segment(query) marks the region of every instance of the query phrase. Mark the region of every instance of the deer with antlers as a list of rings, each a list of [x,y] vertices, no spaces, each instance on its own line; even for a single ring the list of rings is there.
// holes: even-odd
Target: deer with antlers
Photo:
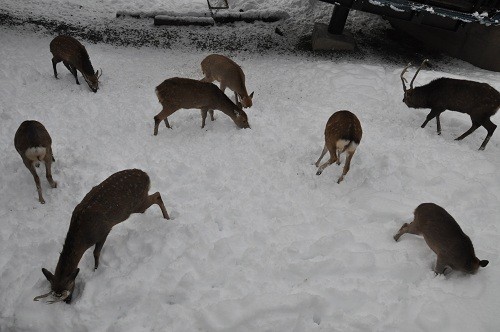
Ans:
[[[410,83],[410,88],[407,89],[404,75],[411,65],[411,63],[404,68],[400,76],[402,81],[404,92],[403,102],[410,108],[430,108],[431,110],[421,127],[424,128],[431,119],[436,118],[438,136],[441,134],[440,114],[446,110],[454,111],[467,114],[471,117],[472,124],[471,128],[455,140],[462,140],[482,125],[487,131],[487,135],[479,149],[484,150],[497,126],[489,119],[496,113],[500,107],[500,93],[488,84],[466,80],[447,78],[438,78],[425,85],[413,88],[413,84],[420,70],[424,67],[428,60],[426,59],[421,64]]]

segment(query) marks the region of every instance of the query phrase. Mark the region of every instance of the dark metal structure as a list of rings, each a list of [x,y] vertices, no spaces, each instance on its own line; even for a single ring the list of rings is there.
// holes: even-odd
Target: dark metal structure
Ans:
[[[334,8],[328,28],[328,32],[333,35],[342,35],[350,9],[358,10],[380,15],[388,19],[393,26],[405,31],[414,37],[433,47],[451,55],[465,60],[485,69],[500,71],[500,0],[320,0],[324,2],[334,4]]]
[[[468,23],[478,23],[488,25],[500,25],[500,0],[412,0],[320,0],[324,2],[334,4],[335,6],[330,23],[329,32],[335,34],[342,33],[350,8],[366,12],[377,14],[389,18],[399,19],[450,30],[456,30],[461,25]]]

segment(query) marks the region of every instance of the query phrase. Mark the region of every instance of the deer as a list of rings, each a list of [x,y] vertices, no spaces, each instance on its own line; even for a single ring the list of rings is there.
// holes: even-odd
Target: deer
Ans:
[[[241,105],[245,108],[248,108],[252,106],[252,101],[254,92],[248,95],[245,83],[245,76],[240,66],[232,60],[225,56],[217,54],[211,54],[202,60],[201,65],[202,71],[205,76],[202,81],[211,83],[214,81],[220,82],[220,89],[224,92],[227,87],[234,92],[236,104]],[[240,103],[238,100],[238,96],[241,101]],[[212,115],[214,111],[210,111]]]
[[[70,36],[64,35],[60,35],[53,39],[50,44],[50,50],[53,56],[52,60],[54,75],[57,80],[57,74],[56,65],[61,61],[72,74],[76,80],[76,84],[80,85],[77,75],[77,70],[80,71],[91,90],[96,93],[99,87],[99,79],[102,74],[99,70],[95,72],[86,49],[78,40]]]
[[[15,148],[20,155],[25,166],[26,166],[33,176],[36,186],[40,204],[46,204],[42,194],[40,179],[34,166],[39,167],[41,161],[45,162],[46,173],[46,177],[51,187],[56,188],[58,183],[52,179],[51,165],[54,160],[51,146],[52,140],[44,125],[37,121],[33,120],[28,120],[21,123],[15,134],[14,141]]]
[[[168,121],[168,116],[180,109],[188,109],[195,108],[201,110],[202,122],[201,128],[204,128],[208,111],[210,111],[211,121],[214,121],[213,110],[217,109],[228,115],[239,128],[250,128],[248,121],[247,115],[240,107],[236,105],[215,85],[211,83],[185,78],[174,77],[166,80],[156,87],[155,91],[159,101],[163,107],[162,111],[154,117],[155,126],[154,131],[155,137],[158,133],[158,128],[161,121],[163,120],[167,128],[172,129]]]
[[[151,205],[156,204],[160,207],[164,219],[170,219],[161,196],[159,192],[149,195],[150,179],[147,173],[138,169],[128,169],[113,174],[92,189],[74,209],[69,228],[54,274],[42,267],[42,272],[51,285],[51,292],[35,297],[34,302],[51,295],[53,299],[46,303],[54,303],[64,301],[70,304],[75,285],[75,279],[79,272],[78,264],[86,250],[95,245],[93,253],[95,265],[94,269],[98,269],[100,253],[108,235],[114,226],[126,220],[134,213],[144,213]]]
[[[421,127],[424,128],[431,119],[436,118],[438,136],[441,134],[440,114],[446,110],[468,114],[471,118],[472,124],[471,128],[454,140],[460,141],[472,133],[482,125],[487,131],[487,135],[480,147],[479,150],[484,150],[494,132],[497,127],[490,119],[500,108],[500,93],[489,84],[466,80],[447,78],[444,77],[436,79],[425,85],[413,88],[413,83],[419,72],[427,63],[429,59],[425,59],[419,67],[411,81],[409,90],[406,86],[404,75],[407,70],[411,65],[411,62],[404,68],[400,76],[402,81],[404,93],[403,102],[410,108],[430,108],[431,110]]]
[[[470,274],[474,274],[478,271],[479,267],[487,267],[489,260],[480,260],[476,257],[472,243],[470,239],[462,230],[459,225],[455,220],[445,209],[438,205],[433,203],[422,203],[414,211],[414,220],[409,224],[405,222],[396,235],[393,236],[396,243],[402,235],[407,233],[419,235],[423,235],[425,241],[430,248],[437,256],[434,272],[437,274],[444,274],[448,267],[455,270]]]
[[[325,129],[325,145],[319,158],[315,164],[318,168],[316,175],[321,175],[324,169],[335,162],[339,165],[341,162],[340,157],[341,153],[346,152],[347,155],[342,175],[341,175],[336,183],[340,183],[348,172],[350,168],[351,160],[362,137],[362,128],[359,120],[356,115],[346,110],[342,110],[334,113],[328,120]],[[328,150],[330,154],[330,159],[320,166],[320,162]]]

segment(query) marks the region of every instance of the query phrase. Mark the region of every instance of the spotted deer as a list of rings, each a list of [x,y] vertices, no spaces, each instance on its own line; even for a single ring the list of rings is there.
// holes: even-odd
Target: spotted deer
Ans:
[[[211,119],[214,122],[213,110],[217,109],[229,116],[238,127],[243,128],[250,128],[248,121],[247,115],[241,108],[236,105],[216,86],[211,83],[185,78],[174,77],[166,80],[156,87],[156,94],[163,108],[154,118],[155,125],[154,130],[154,135],[158,135],[158,127],[163,120],[167,128],[171,128],[167,117],[180,109],[200,109],[202,117],[202,124],[201,128],[204,128],[208,111],[210,111]]]
[[[462,140],[482,125],[487,131],[487,135],[480,147],[479,150],[484,150],[495,130],[497,126],[489,119],[500,109],[500,93],[488,84],[466,80],[447,78],[438,78],[425,85],[413,88],[413,83],[419,72],[428,61],[424,60],[411,81],[409,90],[406,86],[404,75],[411,63],[404,68],[400,76],[402,81],[404,93],[403,101],[409,108],[430,108],[431,110],[421,127],[424,128],[431,119],[436,118],[438,136],[441,134],[440,114],[447,110],[468,114],[471,118],[472,124],[471,128],[455,140]]]
[[[453,217],[443,208],[433,203],[422,203],[414,210],[414,219],[410,224],[405,223],[394,237],[396,242],[403,234],[407,233],[419,235],[423,235],[424,239],[427,244],[437,255],[437,259],[434,270],[436,274],[443,274],[448,266],[452,269],[472,274],[476,273],[480,267],[488,266],[489,260],[479,260],[475,255],[474,248],[470,239],[462,230]]]
[[[88,85],[93,92],[97,92],[99,85],[99,79],[102,73],[98,71],[94,72],[94,70],[88,54],[84,46],[76,39],[70,36],[60,35],[53,39],[50,44],[50,50],[53,55],[52,61],[54,74],[55,78],[57,78],[56,64],[62,61],[65,66],[73,75],[78,85],[80,84],[77,75],[77,70],[81,72]]]
[[[56,188],[57,184],[53,179],[51,171],[51,165],[54,160],[51,146],[52,140],[47,130],[40,122],[33,120],[28,120],[23,122],[15,133],[14,144],[17,151],[20,155],[25,165],[34,177],[40,203],[44,204],[45,202],[42,193],[40,181],[35,168],[39,166],[40,162],[44,161],[46,170],[46,177],[51,187]]]
[[[325,129],[325,144],[322,152],[319,158],[315,164],[319,168],[316,175],[322,174],[323,170],[330,165],[335,162],[339,165],[341,162],[340,157],[341,153],[346,152],[347,156],[342,174],[336,183],[340,183],[349,170],[351,160],[362,137],[362,130],[360,122],[354,114],[346,110],[342,110],[334,113],[327,122]],[[320,166],[320,162],[328,150],[330,154],[330,159]]]
[[[54,274],[43,268],[43,273],[51,285],[51,292],[35,297],[35,301],[50,295],[54,298],[47,303],[53,303],[63,301],[70,303],[75,284],[75,279],[79,272],[78,264],[86,250],[95,245],[94,252],[95,270],[99,265],[99,259],[101,250],[111,229],[116,225],[126,220],[134,213],[143,213],[153,204],[159,205],[165,219],[170,219],[159,192],[149,195],[150,183],[150,178],[144,171],[136,169],[129,169],[115,173],[93,188],[74,209],[69,228]]]
[[[224,92],[227,87],[235,93],[235,101],[238,105],[240,99],[242,107],[247,108],[252,106],[252,100],[254,93],[248,94],[245,83],[245,76],[240,66],[232,60],[225,56],[217,54],[211,54],[204,59],[201,63],[202,72],[205,76],[201,81],[210,82],[216,81],[220,82],[220,89]]]

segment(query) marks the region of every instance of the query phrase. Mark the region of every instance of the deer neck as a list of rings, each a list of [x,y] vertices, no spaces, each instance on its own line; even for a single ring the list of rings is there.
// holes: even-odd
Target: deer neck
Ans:
[[[57,264],[56,269],[54,274],[56,278],[62,278],[66,277],[75,271],[83,255],[88,248],[81,243],[75,242],[75,237],[68,234],[65,241],[64,245]]]
[[[236,107],[236,106],[221,90],[220,94],[221,98],[219,98],[216,102],[217,105],[214,108],[219,110],[227,115],[231,118],[234,119],[237,115],[235,111]]]
[[[413,100],[413,107],[416,108],[429,108],[429,99],[428,101],[429,93],[430,91],[424,87],[416,87],[418,88],[414,88],[412,102]]]

